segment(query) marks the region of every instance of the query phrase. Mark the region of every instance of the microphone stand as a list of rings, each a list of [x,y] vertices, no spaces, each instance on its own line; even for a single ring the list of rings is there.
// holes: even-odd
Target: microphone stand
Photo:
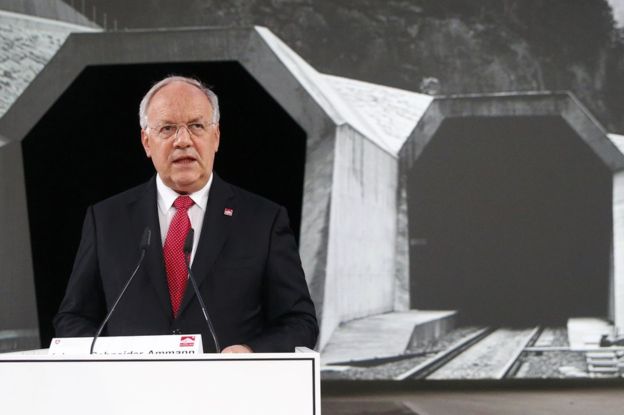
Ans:
[[[203,315],[214,342],[215,348],[217,353],[221,353],[221,350],[215,331],[203,300],[190,267],[190,258],[192,250],[194,237],[194,231],[192,227],[188,232],[185,241],[183,249],[184,253],[184,257],[188,272],[188,276],[200,305]]]
[[[146,254],[146,251],[150,244],[151,238],[151,231],[149,227],[146,227],[143,233],[140,246],[141,252],[140,257],[134,270],[124,286],[121,292],[117,298],[113,305],[107,314],[104,320],[99,327],[91,343],[90,350],[90,354],[93,354],[94,346],[103,329],[115,310],[119,302],[125,293],[128,287],[142,264],[144,258]]]

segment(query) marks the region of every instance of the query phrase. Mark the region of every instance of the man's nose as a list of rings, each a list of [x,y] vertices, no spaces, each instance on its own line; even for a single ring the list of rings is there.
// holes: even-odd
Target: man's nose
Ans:
[[[192,145],[192,142],[190,133],[187,126],[185,125],[180,125],[177,130],[174,144],[178,147],[187,147]]]

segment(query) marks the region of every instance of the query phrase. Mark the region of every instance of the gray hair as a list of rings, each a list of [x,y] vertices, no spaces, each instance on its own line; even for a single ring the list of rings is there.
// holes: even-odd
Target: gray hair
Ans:
[[[212,107],[212,118],[211,122],[218,123],[220,116],[218,97],[214,92],[197,79],[179,76],[169,76],[153,85],[140,102],[139,111],[139,120],[141,128],[145,130],[148,126],[147,121],[147,108],[154,95],[162,88],[174,82],[184,82],[196,87],[204,93],[208,99]]]

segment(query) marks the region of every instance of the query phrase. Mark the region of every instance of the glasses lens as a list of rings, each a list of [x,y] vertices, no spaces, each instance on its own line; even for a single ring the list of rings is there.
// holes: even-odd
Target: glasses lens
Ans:
[[[156,130],[159,138],[163,139],[167,139],[175,135],[177,137],[181,129],[186,129],[188,133],[192,135],[197,137],[201,137],[206,134],[208,129],[213,123],[206,124],[201,122],[193,122],[195,123],[183,124],[179,125],[173,124],[167,124],[163,125]]]
[[[177,129],[177,126],[172,124],[167,124],[162,126],[157,130],[158,132],[158,136],[162,139],[166,139],[172,136],[176,133]]]
[[[201,123],[192,123],[187,126],[188,129],[193,135],[198,136],[205,134],[206,130],[205,124]]]

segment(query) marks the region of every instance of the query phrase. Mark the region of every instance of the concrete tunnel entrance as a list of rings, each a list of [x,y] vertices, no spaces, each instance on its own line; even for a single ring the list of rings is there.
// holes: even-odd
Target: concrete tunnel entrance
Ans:
[[[538,324],[564,324],[567,318],[574,316],[607,316],[611,243],[613,229],[611,209],[612,199],[612,173],[561,117],[467,117],[445,119],[407,175],[410,253],[410,289],[412,308],[427,309],[456,309],[463,324],[519,325]]]
[[[306,133],[238,62],[207,62],[198,63],[108,65],[87,67],[31,130],[22,142],[37,300],[42,344],[46,346],[53,335],[51,321],[62,298],[79,240],[82,223],[87,206],[147,180],[154,174],[151,161],[145,157],[140,142],[140,128],[138,122],[138,104],[142,96],[154,82],[171,73],[197,77],[213,88],[220,98],[221,114],[221,142],[214,169],[225,180],[271,199],[287,208],[295,235],[299,239],[303,191],[303,180],[306,152]]]

